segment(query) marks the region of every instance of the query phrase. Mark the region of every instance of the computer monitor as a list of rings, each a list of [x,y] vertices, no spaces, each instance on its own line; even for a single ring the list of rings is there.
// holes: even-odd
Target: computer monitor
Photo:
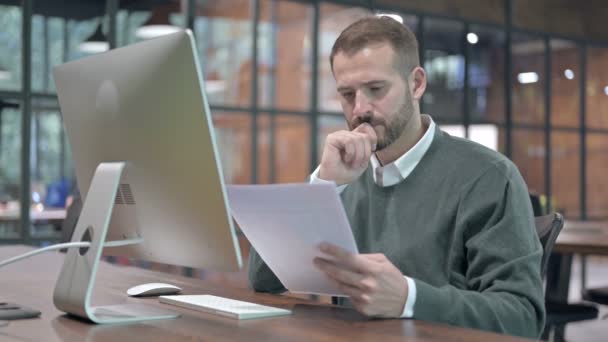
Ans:
[[[73,61],[54,68],[54,78],[64,123],[71,147],[78,185],[84,200],[83,209],[71,241],[92,240],[91,247],[69,250],[55,290],[54,300],[58,309],[87,318],[98,323],[111,323],[170,317],[166,315],[155,315],[153,307],[140,310],[118,306],[92,308],[88,303],[103,243],[112,240],[128,240],[139,243],[104,250],[103,254],[129,257],[169,264],[228,271],[239,269],[242,265],[239,247],[229,210],[210,112],[204,89],[193,36],[189,29],[179,32]]]

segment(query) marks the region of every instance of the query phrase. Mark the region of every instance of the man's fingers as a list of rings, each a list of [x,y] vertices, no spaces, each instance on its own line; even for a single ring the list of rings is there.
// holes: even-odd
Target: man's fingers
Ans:
[[[365,147],[366,149],[365,142],[365,138],[358,135],[354,141],[355,146],[356,144],[356,157],[353,161],[353,167],[357,168],[361,166],[364,160],[366,154]]]
[[[377,142],[377,137],[376,133],[374,129],[371,125],[367,123],[363,123],[356,127],[353,131],[353,132],[357,132],[365,134],[365,135],[368,139],[370,143],[372,151],[375,151]]]
[[[363,257],[352,253],[340,247],[327,243],[321,243],[319,246],[320,251],[327,254],[333,258],[335,263],[347,268],[355,272],[362,273],[369,273],[371,265],[370,262]]]
[[[330,282],[332,283],[345,294],[351,298],[351,301],[354,301],[362,303],[369,301],[369,296],[360,289],[354,286],[348,284],[342,283],[333,278],[329,277]]]
[[[339,267],[332,261],[321,258],[315,258],[314,262],[317,267],[327,274],[328,277],[333,279],[341,283],[350,284],[348,285],[360,288],[361,282],[365,277],[361,274],[357,273],[350,270]]]

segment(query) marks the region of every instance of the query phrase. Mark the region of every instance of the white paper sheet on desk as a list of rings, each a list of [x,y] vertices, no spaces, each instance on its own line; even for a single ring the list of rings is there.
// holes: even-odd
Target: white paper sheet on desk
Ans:
[[[232,215],[258,253],[289,291],[297,293],[308,293],[338,296],[345,294],[332,284],[321,271],[314,266],[313,258],[324,255],[317,249],[320,242],[328,242],[354,253],[358,253],[355,240],[334,184],[322,184],[241,185],[227,186],[228,197]]]

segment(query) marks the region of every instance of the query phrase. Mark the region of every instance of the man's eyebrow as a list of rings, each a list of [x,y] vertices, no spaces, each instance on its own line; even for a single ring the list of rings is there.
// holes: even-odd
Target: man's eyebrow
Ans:
[[[366,86],[380,85],[384,85],[388,82],[385,80],[373,80],[365,82],[362,84]],[[353,87],[349,86],[339,86],[337,89],[338,92],[347,91],[349,91],[353,89]]]
[[[363,83],[367,86],[374,85],[383,85],[387,83],[387,81],[383,80],[373,80]]]

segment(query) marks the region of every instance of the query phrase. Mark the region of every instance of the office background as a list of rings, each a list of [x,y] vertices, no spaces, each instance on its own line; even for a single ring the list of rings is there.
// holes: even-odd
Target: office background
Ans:
[[[59,226],[50,220],[34,220],[32,212],[64,207],[67,194],[74,183],[74,172],[52,78],[53,66],[111,48],[127,45],[151,36],[150,25],[166,25],[191,28],[195,34],[226,180],[230,183],[276,183],[304,181],[319,161],[325,136],[332,131],[345,128],[328,60],[332,44],[342,29],[359,17],[378,12],[398,15],[418,36],[423,64],[428,73],[429,85],[421,107],[448,131],[492,146],[516,162],[531,191],[543,195],[547,205],[563,213],[567,219],[608,220],[608,180],[603,173],[608,166],[608,31],[603,28],[608,9],[602,1],[451,0],[306,1],[284,0],[183,0],[179,1],[137,0],[0,0],[0,205],[17,213],[12,220],[0,220],[0,243],[44,243],[59,240]]]

